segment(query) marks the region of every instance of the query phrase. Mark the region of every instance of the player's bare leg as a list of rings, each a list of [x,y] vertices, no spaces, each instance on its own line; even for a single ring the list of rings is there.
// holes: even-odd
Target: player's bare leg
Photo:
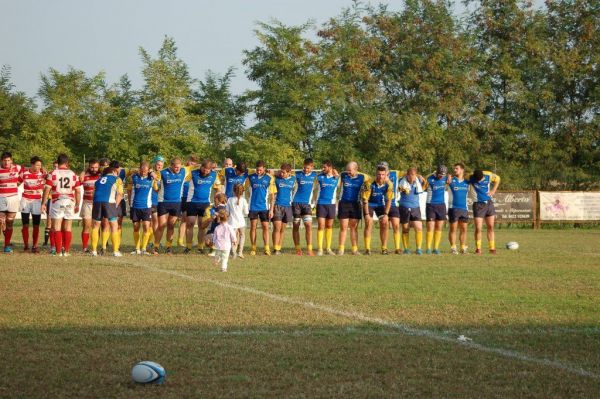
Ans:
[[[358,250],[358,219],[349,219],[349,223],[348,224],[350,231],[350,236],[352,248],[352,254],[357,255],[361,254]]]
[[[198,220],[197,216],[188,215],[185,219],[185,223],[182,217],[182,224],[185,224],[185,234],[186,240],[185,244],[186,248],[185,252],[188,253],[192,250],[193,244],[193,239],[194,227]],[[181,228],[178,234],[182,234]]]
[[[296,250],[297,254],[300,255],[302,254],[300,240],[300,229],[301,219],[299,218],[294,218],[293,223],[293,228],[292,232],[294,245]]]
[[[388,237],[389,221],[387,217],[383,217],[385,218],[380,218],[379,227],[381,247],[382,254],[387,254],[387,243]]]
[[[392,227],[394,240],[395,252],[397,254],[401,254],[401,240],[402,232],[400,224],[400,219],[396,217],[392,218],[390,218],[390,222]]]
[[[166,242],[166,247],[167,253],[170,253],[171,251],[172,246],[173,238],[175,231],[175,227],[177,223],[178,217],[176,216],[169,216],[167,221]]]
[[[282,221],[274,221],[273,224],[272,240],[275,253],[275,255],[279,255],[280,254],[281,246],[283,239],[283,225]]]
[[[365,216],[364,236],[365,250],[365,254],[370,255],[371,251],[371,239],[372,235],[373,219],[371,215],[370,214]]]
[[[481,242],[482,236],[483,218],[477,217],[479,218],[474,218],[475,229],[474,236],[475,241],[476,245],[476,253],[479,254],[481,253]]]
[[[496,253],[495,240],[494,224],[495,220],[495,216],[489,216],[485,218],[487,232],[487,236],[490,253],[494,254]]]
[[[269,241],[269,225],[268,221],[263,221],[265,222],[261,222],[264,247],[264,251],[265,255],[269,255],[271,254],[270,250]]]
[[[310,220],[308,221],[304,221],[305,233],[305,238],[307,246],[308,255],[311,256],[313,255],[312,234],[312,216],[310,216]],[[302,217],[305,218],[309,216],[307,216]]]
[[[339,219],[339,223],[340,227],[339,236],[338,255],[343,255],[345,250],[345,244],[347,231],[349,223],[349,219]]]
[[[250,255],[256,255],[256,251],[257,231],[258,219],[254,219],[250,220],[250,235],[251,247],[251,251]]]
[[[415,238],[416,248],[417,248],[415,253],[418,255],[422,254],[422,232],[423,226],[421,221],[411,221],[410,224],[414,230],[415,232]]]
[[[458,222],[453,222],[455,223],[449,223],[449,227],[448,238],[451,248],[452,253],[454,254],[458,254],[458,251],[456,245],[456,234],[458,226]],[[462,235],[462,230],[461,232],[461,237]]]

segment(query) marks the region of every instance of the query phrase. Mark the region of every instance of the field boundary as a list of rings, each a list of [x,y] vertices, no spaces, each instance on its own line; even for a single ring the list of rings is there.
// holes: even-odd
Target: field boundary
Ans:
[[[366,315],[362,313],[337,309],[332,307],[268,292],[251,287],[221,281],[209,278],[191,276],[172,270],[155,267],[127,260],[108,257],[102,260],[124,265],[130,265],[150,271],[169,275],[197,283],[206,283],[227,289],[231,289],[267,298],[280,302],[300,306],[333,315],[386,327],[400,332],[405,335],[421,337],[452,344],[474,350],[528,363],[544,366],[600,381],[600,373],[593,372],[580,367],[545,358],[539,358],[508,349],[488,346],[468,340],[462,340],[442,334],[432,330],[412,327],[404,324]]]

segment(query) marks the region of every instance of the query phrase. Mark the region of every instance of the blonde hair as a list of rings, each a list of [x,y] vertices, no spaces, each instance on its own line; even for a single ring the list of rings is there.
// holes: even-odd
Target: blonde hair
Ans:
[[[229,215],[227,211],[223,209],[221,210],[219,210],[217,215],[219,223],[226,223],[228,220]]]
[[[227,198],[225,194],[220,192],[218,193],[216,193],[214,197],[215,201],[215,205],[224,204],[228,203],[227,202]]]
[[[241,197],[244,193],[244,187],[242,184],[236,183],[233,188],[233,191],[236,196],[237,197]]]

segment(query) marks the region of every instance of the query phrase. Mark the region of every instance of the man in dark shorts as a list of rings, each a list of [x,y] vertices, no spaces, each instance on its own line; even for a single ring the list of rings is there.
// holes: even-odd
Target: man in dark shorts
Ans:
[[[365,184],[369,184],[370,180],[369,176],[358,171],[358,164],[352,161],[347,164],[345,171],[340,174],[342,190],[338,207],[338,217],[340,225],[338,255],[343,255],[345,250],[346,231],[349,227],[353,255],[360,255],[358,248],[358,223],[363,214],[360,198],[361,193]]]
[[[317,177],[317,186],[319,191],[317,201],[317,210],[316,214],[318,223],[317,240],[318,249],[317,253],[318,257],[323,255],[323,242],[325,237],[327,255],[335,255],[335,253],[331,248],[333,233],[333,225],[336,215],[336,196],[340,181],[340,177],[336,172],[331,161],[327,160],[323,162],[322,171]]]
[[[420,176],[419,176],[415,167],[412,167],[407,170],[407,174],[399,181],[398,188],[401,194],[399,210],[400,216],[400,222],[402,226],[402,238],[404,249],[403,254],[410,254],[409,243],[409,232],[411,227],[415,230],[416,254],[421,256],[422,252],[422,225],[420,203],[419,196],[424,193],[422,188],[426,181]]]
[[[364,237],[365,245],[365,255],[371,255],[371,238],[373,223],[373,217],[377,217],[379,221],[381,252],[384,256],[388,254],[387,246],[389,214],[394,196],[393,185],[388,178],[388,168],[384,165],[379,165],[377,169],[375,181],[370,183],[363,192],[363,202],[365,221]]]
[[[473,208],[475,228],[476,254],[481,254],[482,229],[484,220],[486,224],[489,248],[490,254],[496,254],[494,226],[495,220],[495,210],[493,202],[493,198],[500,183],[500,177],[491,172],[478,169],[474,171],[469,180],[469,184],[472,186],[476,196],[476,200],[473,204]]]
[[[447,218],[447,212],[445,200],[445,194],[448,183],[446,166],[442,165],[438,165],[436,172],[428,176],[426,179],[424,188],[427,194],[426,207],[427,234],[426,239],[426,254],[441,254],[440,247],[443,225]]]

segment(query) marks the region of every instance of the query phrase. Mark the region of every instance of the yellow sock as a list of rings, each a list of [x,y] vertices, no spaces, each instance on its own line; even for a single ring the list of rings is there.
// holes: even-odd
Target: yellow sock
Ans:
[[[117,231],[111,233],[111,240],[114,252],[118,252],[119,251],[120,241],[120,235],[119,231]]]
[[[428,230],[426,233],[426,248],[430,250],[431,249],[433,240],[434,232]]]
[[[150,228],[149,232],[150,234],[149,238],[153,243],[154,239],[154,233],[152,228]]]
[[[481,249],[481,240],[476,240],[476,249]]]
[[[197,245],[197,248],[201,250],[202,250],[206,247],[205,246],[204,242],[200,243],[200,241]]]
[[[422,247],[423,235],[422,231],[416,231],[415,238],[417,249],[419,249]]]
[[[451,249],[454,250],[458,249],[457,248],[456,244],[452,244],[454,245],[451,245]]]
[[[254,251],[255,252],[257,247],[255,246],[257,245],[251,245],[251,251]]]
[[[331,246],[333,234],[333,228],[326,228],[325,233],[326,248],[329,250],[330,248],[331,250]],[[343,244],[342,247],[343,249]]]
[[[97,251],[97,249],[99,238],[99,228],[93,228],[91,234],[91,241],[92,251]]]
[[[339,246],[338,250],[341,252],[343,252],[345,249],[345,245],[343,244]]]
[[[394,232],[394,242],[395,248],[396,250],[400,250],[401,246],[401,233],[399,232]]]
[[[409,233],[402,233],[402,241],[404,249],[409,249]]]
[[[109,231],[102,231],[102,249],[106,249],[107,247],[108,242],[111,236],[111,232]]]
[[[352,252],[357,252],[358,250],[358,246],[356,245],[352,245]]]
[[[152,235],[152,231],[150,229],[149,231],[145,231],[143,235],[142,245],[141,248],[145,250],[146,250],[148,244]]]
[[[193,243],[191,242],[186,242],[186,248],[190,250],[192,249],[193,245]]]
[[[325,231],[323,230],[318,230],[317,233],[317,240],[318,248],[319,250],[323,250],[323,238],[324,240]]]
[[[138,250],[140,249],[140,245],[139,238],[140,240],[140,235],[139,231],[134,231],[133,234],[134,238],[134,242],[136,245],[136,250]]]
[[[269,245],[265,245],[264,250],[266,252],[270,252],[270,247]]]
[[[171,248],[172,246],[172,244],[173,240],[171,239],[172,240],[167,240],[166,243],[166,248]]]
[[[467,248],[467,245],[465,244],[463,245],[461,245],[461,248],[464,252]]]
[[[494,250],[496,249],[495,245],[495,241],[491,240],[493,241],[489,241],[489,248],[490,250]]]
[[[274,250],[276,250],[276,251],[281,249],[281,246],[277,245],[274,245]],[[266,250],[270,247],[267,246],[265,246],[265,250]]]
[[[364,238],[365,244],[365,248],[366,250],[370,250],[371,248],[371,237],[366,237]]]
[[[295,246],[296,251],[300,251],[301,249],[301,245],[298,244],[296,245]]]
[[[439,249],[442,237],[442,231],[435,231],[434,234],[434,249]]]
[[[307,247],[307,251],[311,252],[313,249],[313,248],[312,244],[308,244]]]

